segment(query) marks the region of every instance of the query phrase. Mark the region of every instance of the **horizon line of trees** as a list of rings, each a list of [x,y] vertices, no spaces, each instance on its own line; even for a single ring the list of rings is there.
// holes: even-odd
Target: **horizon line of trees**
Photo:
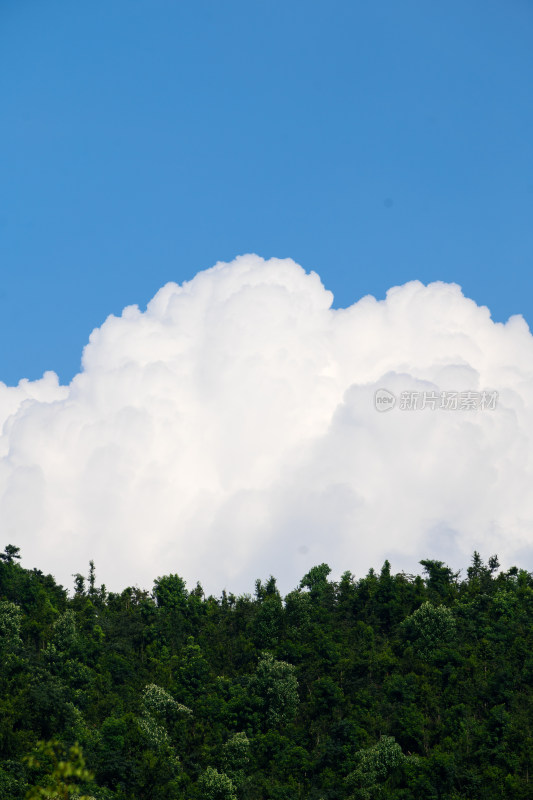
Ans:
[[[284,800],[478,800],[530,798],[533,751],[533,574],[516,566],[501,572],[496,555],[484,562],[476,551],[463,579],[440,560],[422,559],[423,575],[392,574],[389,562],[357,579],[348,571],[332,582],[328,564],[313,566],[294,590],[281,597],[274,577],[256,581],[254,594],[206,596],[200,584],[190,591],[177,573],[156,578],[151,593],[133,586],[115,593],[97,586],[94,562],[90,561],[88,575],[75,574],[72,596],[49,575],[21,567],[19,548],[9,543],[0,557],[0,800],[31,800],[38,797],[82,797],[97,800]]]

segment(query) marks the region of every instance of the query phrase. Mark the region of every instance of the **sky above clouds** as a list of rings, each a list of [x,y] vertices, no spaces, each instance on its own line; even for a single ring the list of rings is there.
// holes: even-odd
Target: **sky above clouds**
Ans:
[[[267,3],[157,0],[95,0],[91,4],[5,0],[0,7],[0,445],[0,526],[2,537],[22,546],[25,565],[51,569],[60,560],[64,584],[93,557],[103,579],[117,588],[136,581],[148,586],[156,575],[171,570],[212,587],[249,590],[256,576],[279,575],[290,589],[311,565],[324,559],[339,569],[366,570],[388,555],[396,567],[413,569],[420,557],[442,557],[464,567],[473,548],[528,561],[532,519],[526,488],[530,479],[531,322],[533,318],[533,103],[533,7],[525,0],[430,4],[417,0],[364,3],[271,0]],[[392,391],[498,390],[498,409],[475,412],[375,411],[372,397],[380,386]]]

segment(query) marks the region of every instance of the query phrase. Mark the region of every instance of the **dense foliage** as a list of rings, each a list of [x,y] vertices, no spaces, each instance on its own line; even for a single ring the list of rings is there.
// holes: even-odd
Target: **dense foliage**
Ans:
[[[152,593],[131,587],[118,594],[97,587],[93,563],[87,579],[76,574],[72,597],[50,576],[21,568],[17,548],[9,544],[0,558],[0,800],[85,796],[103,800],[356,800],[533,798],[533,575],[516,567],[501,573],[495,556],[485,565],[476,552],[464,580],[439,561],[423,561],[424,576],[391,575],[389,563],[359,579],[346,572],[338,582],[330,581],[328,565],[314,566],[296,589],[282,599],[273,579],[256,583],[255,595],[206,597],[200,585],[189,591],[178,574],[157,578]]]

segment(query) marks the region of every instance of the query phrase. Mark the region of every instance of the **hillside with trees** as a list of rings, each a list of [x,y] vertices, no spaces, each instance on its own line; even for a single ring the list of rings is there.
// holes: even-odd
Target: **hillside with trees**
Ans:
[[[392,574],[389,563],[361,578],[346,572],[335,582],[326,563],[311,568],[294,591],[282,598],[273,579],[256,582],[254,595],[207,597],[200,585],[190,589],[176,573],[157,578],[151,591],[130,587],[116,594],[97,584],[93,562],[86,577],[76,574],[71,595],[49,575],[20,566],[18,548],[9,544],[0,556],[0,800],[49,797],[112,800],[458,800],[527,799],[533,796],[533,575],[516,567],[500,573],[496,556],[484,563],[476,552],[463,578],[440,561],[422,560],[421,575]]]

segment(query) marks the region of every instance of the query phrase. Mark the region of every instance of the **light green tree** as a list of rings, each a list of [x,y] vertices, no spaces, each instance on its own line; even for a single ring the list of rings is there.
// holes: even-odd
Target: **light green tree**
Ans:
[[[18,606],[9,601],[4,601],[0,603],[0,675],[7,677],[16,673],[20,668],[21,660],[22,640],[20,634],[22,613]]]
[[[2,601],[0,604],[0,651],[2,654],[12,653],[18,649],[22,643],[20,635],[21,623],[21,612],[19,607],[10,601]]]
[[[408,637],[413,643],[416,654],[427,660],[437,648],[454,640],[456,627],[455,620],[452,610],[445,606],[434,606],[429,602],[425,602],[411,615],[404,622],[402,626]]]
[[[356,755],[357,768],[347,776],[346,782],[352,793],[349,800],[377,800],[388,797],[384,784],[399,767],[408,759],[402,752],[401,748],[395,741],[394,737],[382,736],[374,746],[359,751]]]
[[[43,762],[49,765],[50,771],[35,785],[29,789],[26,795],[26,800],[41,800],[45,798],[56,800],[95,800],[92,796],[79,794],[79,783],[87,783],[93,781],[93,775],[86,767],[82,751],[78,744],[75,744],[67,750],[62,743],[55,740],[39,742],[36,748],[36,753],[26,758],[29,768],[39,768],[44,765]]]
[[[267,725],[272,726],[288,723],[294,716],[299,705],[298,684],[296,676],[296,668],[287,662],[275,660],[271,653],[263,653],[259,661],[255,675],[251,683],[251,689],[262,699]]]
[[[243,781],[245,776],[245,771],[250,759],[250,742],[245,732],[237,732],[223,745],[221,763],[224,773],[230,777],[237,788]]]
[[[166,725],[168,720],[175,714],[192,714],[191,709],[179,703],[163,688],[154,684],[148,684],[145,688],[142,695],[142,713],[138,720],[140,728],[152,747],[157,750],[165,746],[170,746],[169,738]]]
[[[225,773],[218,772],[215,768],[208,767],[199,779],[199,784],[202,800],[237,800],[234,783]]]

